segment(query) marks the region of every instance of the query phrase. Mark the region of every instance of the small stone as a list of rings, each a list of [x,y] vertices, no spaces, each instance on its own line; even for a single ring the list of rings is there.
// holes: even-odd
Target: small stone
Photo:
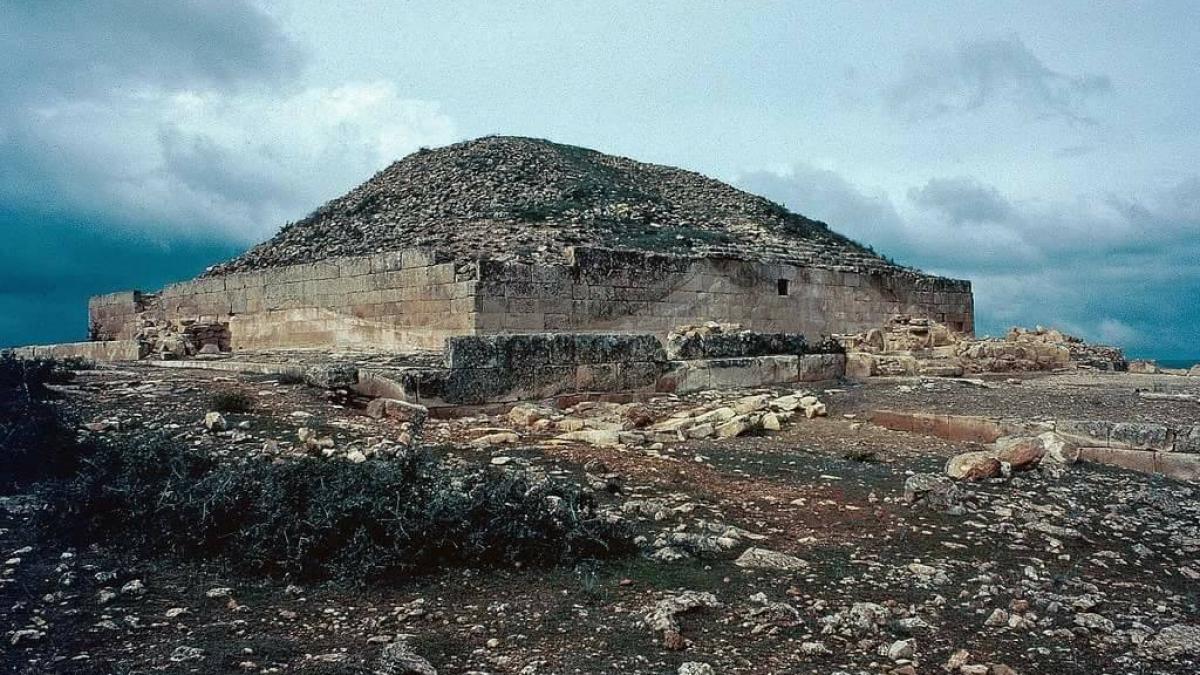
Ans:
[[[1096,630],[1105,633],[1111,633],[1115,631],[1115,626],[1113,622],[1100,614],[1092,613],[1080,613],[1075,615],[1074,620],[1075,624],[1091,630]]]
[[[211,411],[206,414],[204,420],[204,425],[206,430],[211,433],[216,433],[224,431],[228,428],[228,424],[221,412]]]
[[[1008,612],[1002,609],[996,608],[984,622],[984,626],[995,627],[1007,626],[1009,617]]]
[[[968,663],[970,653],[964,649],[959,649],[952,653],[951,655],[943,666],[944,670],[952,672],[956,671]]]
[[[511,432],[496,432],[480,436],[472,440],[471,444],[478,447],[483,447],[491,445],[510,444],[518,443],[519,439],[518,434]]]
[[[907,640],[901,640],[893,642],[887,649],[887,657],[896,662],[903,659],[911,659],[914,655],[914,642],[911,638]]]
[[[768,549],[756,547],[749,547],[735,561],[735,565],[749,569],[773,570],[787,572],[805,571],[809,568],[809,564],[800,558]]]

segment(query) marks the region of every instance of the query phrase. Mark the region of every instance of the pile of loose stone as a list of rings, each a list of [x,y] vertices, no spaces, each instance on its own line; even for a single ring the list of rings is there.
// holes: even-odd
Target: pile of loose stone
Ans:
[[[806,264],[905,271],[819,223],[791,213],[777,204],[696,173],[536,139],[513,137],[487,137],[408,155],[343,196],[325,204],[304,220],[285,226],[275,237],[233,260],[209,270],[211,275],[416,247],[430,247],[462,260],[487,253],[496,257],[559,262],[567,246],[588,245],[694,254],[732,254],[754,259],[787,259]]]
[[[838,336],[848,353],[848,370],[857,375],[909,376],[914,375],[949,376],[955,377],[970,373],[993,373],[1047,371],[1068,368],[1088,368],[1110,371],[1124,371],[1128,365],[1121,350],[1110,346],[1090,344],[1057,330],[1040,327],[1029,329],[1014,327],[1001,339],[978,339],[959,333],[932,319],[895,314],[883,327],[857,334]]]
[[[480,428],[472,443],[479,446],[517,443],[523,439],[518,431],[531,432],[549,439],[543,442],[580,443],[596,446],[657,446],[689,440],[722,439],[780,430],[798,414],[810,418],[827,415],[826,405],[810,392],[803,390],[781,396],[776,393],[760,393],[729,398],[729,393],[707,392],[713,403],[676,409],[682,402],[676,397],[663,397],[644,403],[621,404],[592,401],[585,401],[563,410],[534,403],[518,403],[506,415],[514,430]]]

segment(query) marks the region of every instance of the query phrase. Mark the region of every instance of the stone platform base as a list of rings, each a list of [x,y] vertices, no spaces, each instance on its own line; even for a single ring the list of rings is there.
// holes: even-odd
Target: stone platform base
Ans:
[[[978,416],[920,413],[877,409],[868,416],[871,422],[884,428],[933,436],[953,441],[989,444],[1004,436],[1036,435],[1048,431],[1065,436],[1081,446],[1080,460],[1165,476],[1179,480],[1200,481],[1200,425],[1188,427],[1171,427],[1161,424],[1120,422],[1097,420],[1063,420],[1044,422],[1023,422]]]
[[[21,347],[5,350],[18,358],[33,359],[54,359],[81,358],[98,362],[115,362],[136,361],[144,356],[137,340],[112,340],[110,341],[95,341]]]

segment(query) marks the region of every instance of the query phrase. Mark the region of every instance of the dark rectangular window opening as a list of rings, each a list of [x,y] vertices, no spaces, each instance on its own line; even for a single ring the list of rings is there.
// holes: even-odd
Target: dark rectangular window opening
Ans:
[[[789,279],[779,279],[777,282],[777,291],[779,296],[785,296],[789,295]]]

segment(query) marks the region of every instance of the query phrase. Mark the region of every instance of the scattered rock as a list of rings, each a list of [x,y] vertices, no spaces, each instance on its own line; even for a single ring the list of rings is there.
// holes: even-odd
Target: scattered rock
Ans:
[[[1152,658],[1167,661],[1171,661],[1186,656],[1193,657],[1200,656],[1200,626],[1184,624],[1174,624],[1164,628],[1142,645],[1143,651]]]
[[[750,569],[770,570],[788,572],[796,572],[808,570],[809,566],[808,562],[796,557],[761,547],[749,547],[734,561],[737,566]]]
[[[409,643],[414,636],[407,634],[400,634],[382,649],[376,668],[377,675],[437,675],[436,669],[424,658],[416,654]]]
[[[664,644],[670,648],[677,649],[683,646],[680,626],[676,617],[682,613],[702,608],[718,608],[722,606],[714,594],[707,592],[685,591],[676,595],[668,597],[658,602],[645,616],[644,624],[653,631],[663,634]]]
[[[470,444],[481,447],[493,445],[512,444],[519,442],[519,437],[516,433],[510,432],[497,432],[485,434],[473,439]]]
[[[204,420],[204,426],[207,431],[211,433],[216,433],[224,431],[228,429],[228,424],[221,412],[211,411],[206,414]]]
[[[1001,476],[1001,462],[990,451],[975,451],[960,454],[953,457],[946,463],[945,472],[949,477],[960,480],[977,481]]]
[[[962,500],[962,491],[955,483],[945,476],[927,473],[918,473],[905,479],[903,498],[905,502],[912,504],[921,503],[931,508],[941,510],[956,509]]]

